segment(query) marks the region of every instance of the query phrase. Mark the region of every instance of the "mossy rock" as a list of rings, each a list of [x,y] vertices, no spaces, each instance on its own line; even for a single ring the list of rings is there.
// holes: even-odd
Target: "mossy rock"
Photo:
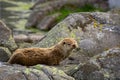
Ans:
[[[108,79],[113,80],[119,80],[120,78],[120,68],[119,70],[120,66],[119,68],[120,64],[119,65],[120,61],[120,57],[119,59],[120,55],[120,48],[111,48],[113,49],[108,49],[110,50],[105,51],[102,53],[93,57],[87,62],[83,64],[78,65],[76,70],[76,68],[71,69],[69,72],[66,73],[69,74],[71,77],[72,75],[75,79],[76,80],[110,80]]]
[[[1,33],[0,38],[0,45],[6,47],[12,51],[16,49],[17,47],[17,46],[12,35],[12,31],[1,21],[0,22],[0,35]]]
[[[0,75],[0,79],[2,80],[6,79],[7,80],[75,80],[75,79],[65,74],[62,70],[58,70],[57,68],[50,66],[52,67],[43,65],[37,65],[32,67],[26,68],[25,66],[17,65],[13,64],[15,65],[10,65],[2,63],[1,62],[0,68],[1,72]]]

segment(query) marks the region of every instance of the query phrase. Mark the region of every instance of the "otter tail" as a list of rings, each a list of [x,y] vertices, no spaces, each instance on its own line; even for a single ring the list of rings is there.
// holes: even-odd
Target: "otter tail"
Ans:
[[[20,56],[19,55],[21,54],[13,54],[8,61],[8,63],[12,64],[17,63],[19,62],[19,58]]]
[[[8,61],[8,63],[13,64],[14,63],[16,59],[16,55],[12,55]]]

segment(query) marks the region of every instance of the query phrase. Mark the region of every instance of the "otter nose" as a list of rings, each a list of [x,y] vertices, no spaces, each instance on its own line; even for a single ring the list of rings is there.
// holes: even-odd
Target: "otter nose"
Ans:
[[[72,46],[73,48],[77,48],[78,46],[74,44]]]
[[[74,45],[71,46],[74,48],[76,48],[76,46]]]
[[[75,48],[78,48],[78,44],[76,43],[72,45],[74,49]]]

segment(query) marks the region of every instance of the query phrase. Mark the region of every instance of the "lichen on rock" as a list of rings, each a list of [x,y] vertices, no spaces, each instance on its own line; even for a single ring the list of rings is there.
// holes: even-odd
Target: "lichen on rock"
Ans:
[[[1,34],[0,37],[0,45],[6,47],[12,51],[16,49],[17,47],[17,46],[14,40],[12,35],[12,31],[1,21],[0,22],[0,31],[1,29],[0,34]]]

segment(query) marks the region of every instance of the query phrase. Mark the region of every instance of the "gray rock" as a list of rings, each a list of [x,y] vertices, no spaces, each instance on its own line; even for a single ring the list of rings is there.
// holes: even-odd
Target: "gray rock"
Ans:
[[[0,80],[75,80],[75,79],[71,77],[66,75],[62,70],[59,70],[51,66],[51,67],[46,66],[42,65],[32,66],[34,67],[27,68],[23,66],[17,65],[12,65],[12,66],[7,64],[7,65],[4,63],[0,63],[0,72],[1,70],[0,75]]]
[[[91,58],[87,63],[81,64],[75,68],[68,72],[68,74],[74,77],[75,79],[76,80],[119,80],[120,78],[120,66],[119,68],[120,64],[119,65],[120,61],[120,57],[119,59],[120,55],[120,48],[114,48],[110,49],[108,51],[104,51],[104,52],[98,55]]]
[[[38,22],[37,28],[41,30],[50,30],[56,23],[57,18],[60,16],[60,13],[57,13],[52,15],[46,16],[39,24]]]
[[[0,22],[0,46],[2,46],[6,47],[12,51],[16,49],[17,47],[17,46],[13,38],[11,30],[1,21]]]
[[[120,4],[119,6],[120,1],[119,0],[113,1],[115,0],[108,0],[109,4],[109,7],[112,8],[120,8]]]
[[[2,47],[0,47],[0,61],[4,62],[8,61],[9,57],[10,59],[11,53],[8,48]]]
[[[31,34],[27,35],[23,34],[18,34],[20,35],[15,35],[13,36],[15,40],[16,43],[25,42],[32,43],[35,42],[33,43],[40,41],[43,37],[44,39],[44,36],[39,34]]]

